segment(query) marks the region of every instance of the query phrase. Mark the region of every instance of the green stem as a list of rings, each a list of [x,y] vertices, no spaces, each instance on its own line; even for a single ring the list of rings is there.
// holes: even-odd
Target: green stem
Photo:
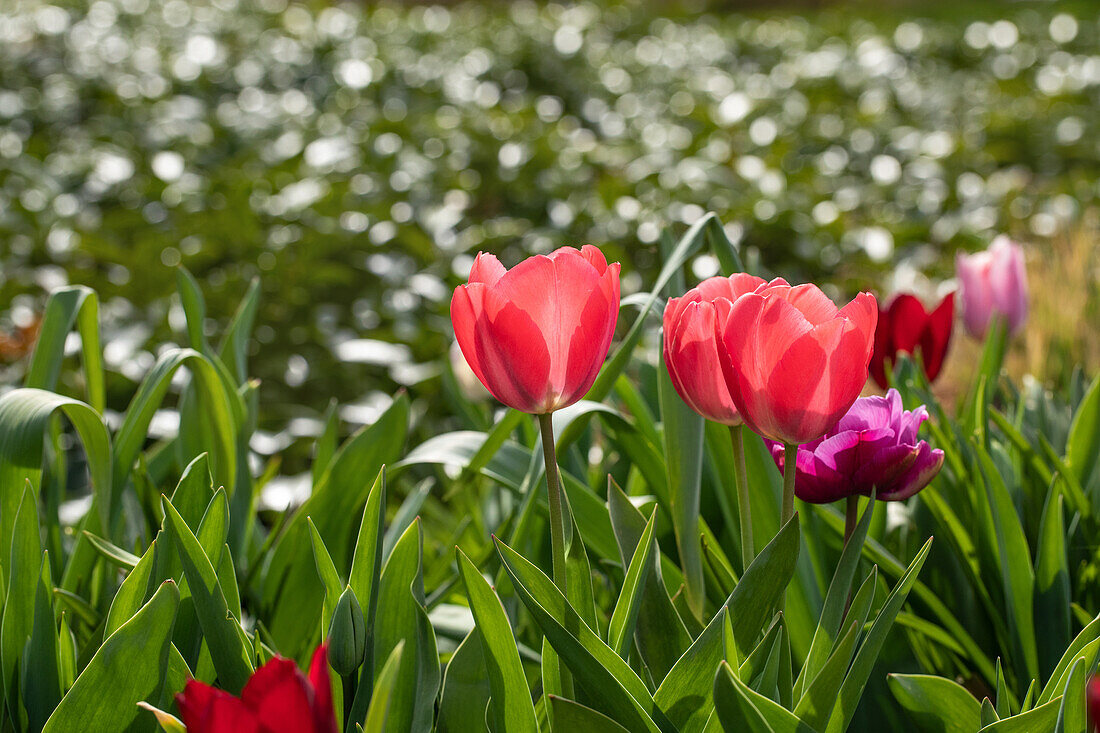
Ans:
[[[795,484],[798,444],[784,443],[784,484],[782,501],[781,526],[784,526],[794,513]]]
[[[859,499],[858,495],[851,495],[846,498],[845,526],[844,531],[844,545],[847,545],[850,538],[855,529],[858,519],[858,509]]]
[[[552,417],[550,413],[537,415],[540,426],[546,473],[551,536],[553,580],[558,589],[568,598],[567,586],[564,523],[562,505],[560,476],[556,460],[555,443],[552,424]]]
[[[743,426],[730,426],[731,441],[734,459],[734,475],[737,493],[740,527],[743,568],[748,568],[755,556],[749,491],[747,479],[743,438]]]

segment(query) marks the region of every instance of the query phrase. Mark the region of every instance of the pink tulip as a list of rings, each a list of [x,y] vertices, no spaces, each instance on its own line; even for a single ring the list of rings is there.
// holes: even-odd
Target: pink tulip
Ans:
[[[665,309],[663,321],[664,339],[664,359],[674,388],[687,405],[707,419],[730,426],[740,426],[743,421],[737,410],[723,376],[719,354],[720,347],[716,331],[716,301],[722,299],[731,303],[744,294],[752,292],[765,283],[764,279],[743,273],[738,273],[727,278],[719,276],[707,279],[681,297],[669,299]]]
[[[546,414],[577,402],[589,391],[608,352],[618,318],[620,290],[619,263],[608,264],[599,249],[587,244],[579,250],[565,246],[548,255],[531,256],[508,271],[492,254],[478,253],[467,283],[456,288],[451,303],[451,316],[457,340],[465,358],[483,385],[502,403],[530,414]]]
[[[958,254],[956,260],[956,268],[961,287],[960,292],[961,307],[964,324],[971,335],[978,339],[984,338],[994,315],[1000,315],[1005,321],[1010,333],[1016,333],[1025,322],[1028,310],[1026,274],[1022,247],[1004,235],[995,238],[987,250],[970,255]]]
[[[746,425],[763,437],[789,444],[805,443],[821,437],[848,411],[864,386],[873,349],[878,307],[873,294],[861,293],[841,310],[816,286],[809,284],[792,287],[781,277],[732,302],[716,300],[718,337],[725,348],[721,366],[729,392]]]

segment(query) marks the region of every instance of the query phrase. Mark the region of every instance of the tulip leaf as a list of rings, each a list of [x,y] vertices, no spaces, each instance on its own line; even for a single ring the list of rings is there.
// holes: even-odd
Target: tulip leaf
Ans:
[[[648,576],[645,580],[634,633],[639,652],[656,679],[663,679],[693,641],[667,594],[658,553],[650,561]],[[609,479],[607,504],[622,567],[629,567],[647,524],[643,514],[637,509],[614,481]]]
[[[309,528],[312,548],[318,576],[324,588],[324,597],[321,616],[321,632],[322,636],[327,634],[334,610],[343,591],[344,587],[332,559],[327,550],[311,519],[307,517],[307,524]]]
[[[831,654],[807,685],[794,711],[797,717],[815,730],[823,730],[832,714],[837,695],[840,689],[852,658],[852,654],[863,627],[863,619],[857,617],[853,622],[850,617],[846,622],[849,630],[836,641]]]
[[[64,360],[69,333],[75,328],[80,338],[83,373],[87,402],[98,412],[102,412],[105,406],[104,370],[98,319],[98,297],[94,290],[81,285],[58,288],[52,292],[45,305],[37,339],[24,382],[24,387],[51,391],[55,389]]]
[[[5,598],[0,625],[0,660],[2,664],[0,678],[9,710],[18,710],[19,700],[17,681],[19,677],[19,661],[24,655],[25,647],[32,633],[35,615],[36,589],[40,582],[42,554],[39,532],[37,493],[28,481],[22,481],[23,492],[11,525],[12,530],[6,551],[8,575]]]
[[[489,705],[493,730],[538,733],[536,714],[519,656],[516,643],[505,609],[489,584],[465,554],[456,549],[458,568],[464,584],[476,625],[480,633],[485,666],[488,672],[491,694]]]
[[[364,733],[383,733],[386,729],[390,702],[397,679],[404,647],[404,641],[399,641],[383,665],[377,679],[367,713],[361,729]]]
[[[890,690],[901,706],[907,710],[910,718],[921,730],[931,733],[972,733],[980,727],[982,706],[966,689],[951,680],[936,676],[922,675],[890,674],[887,679]]]
[[[825,733],[837,733],[847,730],[874,664],[897,615],[905,601],[928,555],[932,541],[929,537],[887,598],[862,642],[843,683]]]
[[[172,581],[164,581],[146,605],[104,641],[46,722],[43,733],[66,733],[77,730],[111,732],[128,730],[130,725],[144,714],[137,706],[139,702],[157,698],[165,679],[173,625],[179,601],[178,590]]]
[[[809,652],[795,684],[795,698],[801,697],[804,690],[827,659],[837,638],[862,549],[870,525],[874,507],[873,497],[864,510],[863,515],[843,549],[827,593],[820,620],[817,626]]]
[[[488,675],[484,662],[481,638],[478,628],[474,626],[451,655],[443,675],[440,703],[436,721],[438,733],[463,733],[470,730],[488,729],[486,713],[491,693]]]
[[[1092,660],[1087,660],[1083,657],[1079,657],[1072,666],[1066,678],[1055,728],[1055,733],[1077,733],[1086,729],[1085,692],[1086,679],[1093,664]]]
[[[296,656],[305,656],[315,635],[315,626],[301,623],[302,619],[316,617],[322,605],[322,589],[309,548],[309,533],[305,517],[312,519],[338,569],[344,567],[350,554],[355,524],[369,495],[372,484],[366,477],[377,476],[383,465],[396,459],[404,443],[408,427],[409,398],[402,392],[374,423],[351,436],[339,449],[307,500],[275,541],[264,579],[263,607],[270,610],[266,626],[277,646],[286,653]]]
[[[1049,731],[1054,729],[1057,721],[1062,701],[1061,697],[1057,697],[1024,713],[998,721],[980,729],[979,733],[1033,733],[1037,731]]]
[[[1048,679],[1071,639],[1071,618],[1070,614],[1071,598],[1070,577],[1065,544],[1065,529],[1063,509],[1064,500],[1059,490],[1059,482],[1054,480],[1039,523],[1039,535],[1035,569],[1035,616],[1042,620],[1042,633],[1037,635],[1040,673]]]
[[[199,541],[168,499],[164,497],[162,501],[165,512],[165,528],[181,560],[194,603],[194,609],[209,649],[219,682],[232,693],[238,694],[253,673],[252,650],[247,648],[239,632],[240,624],[230,613],[227,601],[210,560]]]
[[[1069,672],[1070,666],[1077,658],[1084,656],[1088,659],[1093,659],[1100,648],[1100,614],[1095,619],[1085,626],[1065,651],[1059,662],[1036,701],[1035,705],[1039,706],[1052,700],[1063,689],[1065,679]]]
[[[751,652],[764,625],[770,618],[778,602],[793,576],[799,552],[799,520],[797,512],[758,554],[746,570],[727,602],[739,659],[744,659]]]
[[[348,584],[361,604],[367,626],[364,661],[361,667],[360,679],[351,710],[351,719],[360,720],[366,714],[373,686],[375,619],[381,575],[386,497],[386,470],[383,466],[376,477],[365,504],[352,558]]]
[[[155,539],[123,581],[115,595],[106,619],[104,634],[110,635],[140,610],[146,599],[152,580],[157,544]]]
[[[32,632],[27,642],[21,662],[20,688],[27,713],[29,730],[40,731],[62,696],[59,662],[59,652],[52,600],[53,585],[48,553],[44,551],[34,593],[34,611]]]
[[[1097,466],[1100,461],[1100,374],[1091,384],[1084,398],[1079,405],[1073,417],[1066,445],[1065,462],[1078,483],[1095,497]]]
[[[628,567],[620,594],[613,611],[608,632],[608,645],[621,657],[626,658],[630,647],[645,585],[656,548],[654,537],[654,530],[657,513],[656,506],[652,512]]]
[[[744,731],[748,733],[814,733],[813,729],[800,721],[795,715],[767,697],[749,688],[734,672],[726,662],[722,662],[714,682],[714,699],[717,716],[724,731]]]
[[[629,733],[629,731],[610,718],[595,710],[575,701],[555,695],[549,695],[553,725],[553,730],[570,731],[598,731],[602,733]]]
[[[405,641],[397,680],[392,693],[386,727],[390,731],[423,731],[431,728],[436,696],[440,685],[440,670],[435,634],[424,605],[421,526],[418,518],[401,536],[382,571],[375,624],[375,679],[381,674],[381,667],[399,642]]]
[[[584,689],[591,691],[600,709],[629,730],[655,732],[673,729],[656,705],[646,686],[630,666],[609,647],[584,622],[549,578],[539,569],[502,542],[496,539],[496,546],[504,567],[519,597],[547,639]]]
[[[712,619],[705,629],[685,652],[661,683],[654,695],[654,701],[680,733],[699,733],[703,731],[713,711],[714,677],[720,663],[729,660],[732,655],[726,644],[726,629],[729,623],[728,609],[723,607]]]

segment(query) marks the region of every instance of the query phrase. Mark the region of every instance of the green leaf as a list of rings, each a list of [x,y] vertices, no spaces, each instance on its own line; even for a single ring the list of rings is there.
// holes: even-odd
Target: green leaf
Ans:
[[[923,546],[887,598],[860,647],[845,679],[829,722],[827,733],[843,732],[848,728],[876,659],[897,614],[903,605],[930,550],[932,539],[930,538]]]
[[[75,326],[80,337],[84,380],[88,405],[101,414],[105,406],[104,370],[98,320],[98,299],[95,291],[83,286],[77,285],[55,290],[51,293],[44,310],[37,341],[24,382],[24,387],[51,391],[55,390],[64,360],[67,337]]]
[[[155,539],[124,580],[115,595],[107,616],[104,634],[109,636],[140,610],[145,602],[152,580],[157,544]]]
[[[852,535],[844,546],[826,596],[820,619],[812,641],[809,653],[795,684],[795,697],[800,698],[806,686],[811,681],[828,658],[839,633],[845,609],[873,512],[874,498],[865,507],[863,514]]]
[[[315,627],[311,624],[303,624],[301,620],[317,618],[321,608],[322,590],[308,546],[309,534],[305,516],[311,518],[338,568],[344,567],[350,554],[355,525],[372,488],[369,477],[377,476],[383,465],[395,459],[403,446],[408,427],[409,400],[402,392],[374,423],[351,436],[341,447],[309,498],[289,522],[275,543],[263,583],[263,608],[268,610],[266,625],[278,647],[288,654],[298,657],[308,653],[315,636]]]
[[[362,516],[349,573],[349,586],[362,605],[367,627],[366,651],[359,683],[352,707],[351,720],[361,719],[371,698],[374,663],[373,644],[376,613],[381,572],[386,498],[386,470],[383,466],[378,473],[368,495]]]
[[[584,622],[549,578],[536,567],[497,538],[496,546],[504,567],[518,595],[547,639],[581,685],[587,690],[600,692],[595,702],[600,709],[630,731],[671,731],[672,727],[655,704],[646,686],[630,666],[599,638]]]
[[[616,722],[599,712],[572,700],[551,694],[548,698],[550,702],[553,722],[553,729],[563,731],[600,731],[600,733],[628,733],[628,731]]]
[[[823,730],[828,723],[833,711],[837,696],[849,667],[853,651],[862,631],[863,619],[857,618],[853,621],[850,617],[846,622],[849,628],[833,647],[832,653],[821,667],[819,671],[807,685],[794,711],[797,717],[815,730]]]
[[[1094,662],[1081,657],[1075,661],[1069,672],[1062,696],[1062,700],[1056,723],[1055,733],[1078,733],[1086,728],[1085,693],[1086,678]]]
[[[162,501],[165,511],[165,527],[180,557],[194,601],[194,607],[221,684],[232,693],[239,694],[254,670],[252,663],[253,651],[247,648],[239,632],[240,624],[230,613],[228,604],[210,560],[197,539],[168,499],[164,497]]]
[[[397,679],[404,647],[404,641],[400,641],[393,649],[380,671],[362,729],[364,733],[383,733],[386,729],[390,702]]]
[[[324,427],[320,435],[316,440],[311,468],[312,484],[317,486],[323,474],[329,467],[337,449],[339,426],[339,414],[337,408],[337,404],[334,399],[329,405],[325,413],[323,420]]]
[[[77,653],[75,637],[69,625],[67,613],[62,612],[60,630],[58,636],[59,673],[62,693],[66,692],[72,687],[77,675]]]
[[[1036,701],[1035,706],[1040,706],[1052,700],[1056,694],[1060,693],[1064,685],[1064,681],[1069,672],[1070,666],[1078,657],[1083,656],[1095,655],[1100,647],[1100,614],[1094,620],[1084,627],[1066,650]]]
[[[1054,729],[1061,706],[1061,697],[1058,697],[1027,712],[1008,718],[999,721],[980,729],[979,733],[1034,733],[1038,731],[1049,731]]]
[[[489,678],[484,662],[480,632],[475,625],[462,640],[448,661],[443,676],[440,704],[436,721],[438,733],[464,733],[471,730],[488,730],[486,714],[490,696]]]
[[[739,659],[744,659],[752,651],[764,625],[769,620],[793,575],[798,556],[800,543],[798,514],[796,513],[758,554],[746,570],[727,602]]]
[[[103,557],[118,567],[129,570],[135,567],[139,558],[115,545],[107,540],[101,538],[89,532],[85,531],[83,533],[85,537],[95,550]]]
[[[476,625],[480,632],[485,665],[488,671],[491,693],[489,707],[494,731],[539,733],[535,710],[506,612],[498,597],[467,556],[456,548],[458,568],[464,584]]]
[[[20,388],[0,395],[0,538],[12,537],[14,519],[26,481],[39,488],[41,481],[44,439],[52,417],[59,412],[71,422],[82,442],[87,460],[94,498],[101,519],[106,519],[112,503],[111,441],[100,414],[85,403],[38,389]],[[6,552],[0,551],[0,571],[8,572]]]
[[[260,278],[253,278],[233,317],[224,333],[223,338],[217,353],[229,371],[235,378],[238,385],[244,384],[248,377],[248,353],[249,341],[259,304],[260,288]]]
[[[714,685],[714,698],[718,719],[725,731],[744,731],[748,733],[814,733],[810,727],[803,723],[792,713],[770,699],[750,689],[736,676],[728,664],[724,662],[720,664]]]
[[[324,544],[311,519],[307,517],[307,522],[310,532],[312,548],[318,575],[324,588],[324,598],[321,619],[321,631],[323,636],[327,632],[335,609],[344,587],[333,562]]]
[[[7,587],[0,625],[0,657],[4,694],[10,711],[18,710],[19,700],[17,682],[20,669],[18,665],[33,630],[37,590],[41,576],[42,548],[40,542],[36,492],[28,482],[22,482],[24,489],[15,515],[12,519],[12,531],[6,552],[8,572]]]
[[[1070,469],[1079,484],[1087,490],[1092,489],[1096,481],[1095,475],[1100,455],[1100,374],[1093,381],[1074,415],[1066,445],[1065,463]]]
[[[994,523],[1004,591],[1008,609],[1009,633],[1016,646],[1016,654],[1023,679],[1038,678],[1038,658],[1035,640],[1034,611],[1034,574],[1029,546],[1014,504],[1002,477],[988,453],[982,446],[976,444],[974,448],[981,466],[981,472]]]
[[[24,705],[27,712],[29,731],[40,731],[62,696],[59,662],[58,637],[56,631],[52,601],[53,586],[48,552],[43,553],[34,596],[34,614],[33,629],[22,658],[21,688]]]
[[[654,701],[680,733],[695,733],[703,731],[713,711],[713,679],[720,663],[729,660],[732,651],[726,648],[725,630],[729,619],[728,609],[723,606],[663,680],[654,695]]]
[[[648,576],[643,585],[642,597],[636,620],[634,634],[639,652],[656,679],[663,679],[677,662],[681,655],[692,643],[692,639],[668,596],[658,556],[651,558]],[[609,478],[607,505],[622,568],[630,565],[647,523],[644,517],[614,481]]]
[[[382,664],[399,642],[406,641],[398,676],[392,695],[386,727],[388,731],[425,731],[431,728],[436,697],[440,684],[440,673],[435,634],[424,607],[422,568],[422,545],[420,520],[418,518],[399,539],[382,572],[375,623],[375,677],[380,676]]]
[[[1071,639],[1071,595],[1069,571],[1065,543],[1065,528],[1063,512],[1063,498],[1055,481],[1047,498],[1040,521],[1035,573],[1035,617],[1042,620],[1042,633],[1037,635],[1040,673],[1046,678],[1050,675]]]
[[[621,657],[626,658],[633,635],[646,579],[656,550],[656,544],[654,540],[654,530],[657,513],[656,506],[652,512],[628,567],[620,594],[613,611],[608,632],[608,644]]]
[[[174,583],[166,580],[142,609],[105,640],[47,721],[42,733],[68,733],[72,731],[94,731],[105,733],[128,730],[142,712],[137,706],[139,702],[156,697],[165,677],[174,621],[180,597]]]
[[[887,677],[889,687],[895,698],[909,713],[909,717],[921,730],[931,733],[972,733],[980,727],[981,705],[967,690],[951,680],[936,676],[892,674]]]

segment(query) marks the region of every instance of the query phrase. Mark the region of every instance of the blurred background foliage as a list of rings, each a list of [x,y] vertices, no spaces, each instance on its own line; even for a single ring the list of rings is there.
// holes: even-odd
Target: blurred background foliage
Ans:
[[[1010,363],[1049,382],[1065,382],[1076,362],[1095,372],[1100,346],[1089,324],[1100,314],[1095,243],[1100,171],[1100,23],[1091,2],[796,3],[765,8],[725,3],[460,3],[443,6],[247,0],[96,0],[85,2],[10,0],[0,5],[0,328],[0,384],[19,381],[22,351],[49,289],[69,282],[91,285],[103,298],[109,406],[121,408],[170,332],[184,329],[173,267],[182,263],[198,277],[208,303],[209,333],[220,332],[252,278],[263,276],[253,359],[267,419],[251,445],[261,455],[275,454],[320,431],[329,399],[338,399],[345,422],[368,423],[405,387],[432,434],[445,428],[449,297],[479,250],[494,251],[507,263],[565,244],[595,243],[624,264],[623,294],[641,290],[658,269],[657,237],[666,224],[689,225],[706,211],[716,211],[754,271],[822,281],[838,296],[858,289],[934,291],[949,286],[955,250],[982,246],[998,231],[1028,242],[1035,303],[1031,329]],[[699,278],[718,272],[717,260],[702,254],[691,266]],[[966,371],[973,346],[959,336],[954,360]]]

